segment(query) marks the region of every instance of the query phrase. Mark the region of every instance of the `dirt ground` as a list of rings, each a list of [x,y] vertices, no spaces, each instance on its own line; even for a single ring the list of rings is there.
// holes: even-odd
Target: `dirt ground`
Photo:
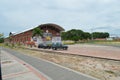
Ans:
[[[115,59],[120,60],[120,47],[105,46],[97,45],[83,44],[77,44],[75,45],[69,45],[69,47],[67,51],[63,50],[58,51],[56,52],[61,52],[71,54],[83,55],[87,56],[100,57],[104,58]]]
[[[25,54],[33,56],[47,60],[61,65],[72,69],[88,75],[95,77],[101,80],[120,80],[120,61],[118,60],[119,61],[104,59],[89,57],[74,55],[66,54],[56,53],[52,52],[54,53],[49,53],[37,51],[30,50],[24,49],[15,49]],[[104,48],[105,50],[109,50],[107,51],[111,50],[111,48],[101,47]],[[87,47],[86,48],[88,47],[88,51],[91,47],[89,46],[83,45]],[[115,48],[115,50],[119,51],[120,50]],[[97,47],[96,45],[95,47]],[[113,47],[112,49],[114,49]],[[93,51],[94,53],[94,50]]]

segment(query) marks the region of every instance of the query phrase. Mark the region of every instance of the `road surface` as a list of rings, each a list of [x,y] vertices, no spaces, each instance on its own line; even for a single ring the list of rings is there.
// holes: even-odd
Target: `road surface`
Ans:
[[[23,54],[19,52],[8,49],[3,48],[5,49],[2,50],[6,51],[12,55],[22,60],[38,70],[39,71],[43,73],[47,76],[51,78],[53,80],[99,80],[97,79],[87,75],[85,75],[81,73],[68,69],[60,66],[51,62],[44,60],[29,56]]]

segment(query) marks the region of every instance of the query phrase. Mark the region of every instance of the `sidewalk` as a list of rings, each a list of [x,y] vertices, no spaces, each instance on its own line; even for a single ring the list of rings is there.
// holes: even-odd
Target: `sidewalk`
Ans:
[[[1,58],[1,62],[2,74],[2,79],[5,80],[48,80],[36,70],[32,67],[24,62],[15,57],[4,51],[1,51],[0,58]]]

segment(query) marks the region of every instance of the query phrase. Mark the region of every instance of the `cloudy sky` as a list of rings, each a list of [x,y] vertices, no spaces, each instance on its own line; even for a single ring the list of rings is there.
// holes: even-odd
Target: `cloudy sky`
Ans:
[[[0,0],[0,33],[4,33],[6,37],[9,33],[10,32],[20,32],[27,29],[35,27],[41,24],[48,23],[53,23],[57,24],[61,26],[66,30],[75,29],[80,29],[84,31],[91,32],[91,28],[93,32],[96,31],[108,32],[113,35],[120,35],[120,0]]]

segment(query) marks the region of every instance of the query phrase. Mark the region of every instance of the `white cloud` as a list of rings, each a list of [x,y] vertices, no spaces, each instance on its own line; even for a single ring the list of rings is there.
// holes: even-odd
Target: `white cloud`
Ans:
[[[101,27],[105,27],[112,26],[113,28],[108,28],[111,30],[104,29],[107,31],[118,34],[119,33],[118,30],[120,29],[112,31],[113,29],[114,27],[115,29],[119,28],[120,24],[119,22],[120,20],[120,8],[119,10],[120,5],[120,1],[118,0],[1,0],[0,3],[0,18],[1,16],[0,22],[1,20],[0,26],[11,27],[11,31],[12,29],[16,29],[12,31],[19,31],[23,29],[26,29],[30,27],[38,25],[44,23],[50,23],[50,22],[58,24],[62,26],[67,30],[74,28],[86,30],[84,31],[90,31],[91,28]],[[1,29],[4,31],[5,31],[5,29]],[[103,30],[101,30],[101,31],[105,31]],[[9,29],[8,31],[10,31]]]

